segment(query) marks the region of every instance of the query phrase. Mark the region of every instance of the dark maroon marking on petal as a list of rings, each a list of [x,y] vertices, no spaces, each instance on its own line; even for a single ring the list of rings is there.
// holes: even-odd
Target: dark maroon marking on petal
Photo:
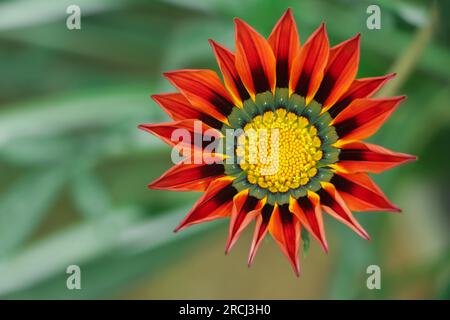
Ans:
[[[235,64],[235,58],[234,54],[227,49],[221,45],[212,40],[210,42],[218,56],[218,60],[220,56],[220,60],[229,71],[230,75],[237,90],[239,95],[239,97],[242,102],[250,98],[250,96],[241,79],[236,69]]]
[[[176,76],[183,78],[189,82],[190,87],[189,91],[193,91],[192,88],[195,88],[195,95],[200,96],[211,102],[211,104],[215,106],[217,111],[224,115],[224,116],[228,116],[231,112],[234,106],[233,102],[228,99],[228,98],[221,95],[214,91],[199,80],[193,79],[188,77],[188,79],[184,78],[182,74]],[[170,72],[166,73],[170,75]],[[200,95],[199,93],[203,93]]]
[[[197,117],[194,119],[197,119],[208,125],[213,128],[221,130],[220,129],[222,128],[223,124],[222,122],[202,112],[199,112]]]
[[[236,189],[230,185],[228,185],[217,193],[216,195],[200,204],[195,211],[195,220],[203,219],[209,215],[213,211],[222,206],[228,202],[232,201],[233,196],[236,194]]]
[[[261,212],[262,220],[262,222],[259,230],[258,237],[259,240],[256,242],[259,242],[261,237],[264,233],[267,228],[271,218],[273,210],[274,209],[273,206],[266,204],[263,208]]]
[[[185,170],[182,175],[179,172],[170,174],[157,179],[148,186],[156,185],[158,189],[159,188],[173,187],[187,184],[192,183],[199,180],[203,180],[212,177],[219,176],[224,174],[224,168],[223,164],[211,164],[207,165],[203,165],[192,167],[188,170]]]
[[[288,252],[292,259],[295,259],[296,249],[296,239],[295,220],[294,214],[289,211],[289,204],[284,204],[279,207],[279,211],[284,234],[287,252]]]
[[[353,161],[386,162],[401,162],[405,160],[405,157],[386,154],[382,154],[367,150],[353,149],[342,149],[339,155],[339,159],[343,161],[347,160],[348,161]]]
[[[287,88],[289,84],[289,78],[288,57],[279,57],[277,60],[277,64],[276,68],[277,72],[276,77],[277,75],[277,87],[283,88]]]
[[[233,81],[238,91],[239,95],[240,98],[242,102],[249,99],[250,97],[250,96],[247,90],[239,77],[233,76]]]
[[[236,219],[235,223],[233,227],[233,233],[232,231],[233,237],[236,232],[237,232],[245,218],[245,217],[249,212],[254,210],[259,201],[259,200],[251,196],[249,196],[246,200],[239,213]]]
[[[233,82],[235,86],[238,91],[239,97],[242,102],[250,98],[250,94],[249,94],[237,72],[236,70],[233,74],[231,74]],[[226,66],[230,69],[236,69],[234,61],[230,61],[223,59],[222,61],[228,65]],[[231,57],[228,58],[231,59]]]
[[[315,215],[315,210],[312,204],[308,198],[306,197],[302,197],[297,200],[300,206],[300,207],[304,213],[307,220],[310,225],[312,230],[316,233],[319,238],[321,234],[317,219]]]
[[[251,75],[252,73],[252,78],[255,92],[259,93],[271,90],[269,82],[267,78],[263,67],[262,62],[258,54],[258,50],[253,41],[245,41],[252,46],[251,50],[245,50],[245,54],[247,55],[247,60],[249,64]],[[248,32],[247,28],[241,28],[240,32]],[[251,35],[247,34],[246,39],[252,39]],[[243,44],[243,42],[240,43]]]
[[[342,121],[334,125],[337,133],[340,138],[343,138],[349,134],[354,130],[360,127],[370,121],[385,113],[386,113],[386,108],[379,108],[374,107],[364,110],[352,117]]]
[[[392,73],[385,76],[363,79],[356,79],[354,84],[360,81],[360,83],[356,85],[358,88],[349,93],[344,94],[344,97],[339,100],[328,110],[328,113],[334,118],[348,106],[353,101],[357,99],[370,97],[385,84],[388,80],[393,78],[396,73]],[[350,86],[349,90],[352,90],[352,86]],[[364,84],[361,83],[364,82]]]
[[[221,130],[220,129],[222,128],[223,124],[222,122],[218,120],[213,117],[207,115],[203,113],[200,113],[197,119],[208,125],[213,128]]]
[[[302,96],[306,96],[308,92],[310,81],[311,75],[311,71],[314,71],[312,70],[305,70],[306,61],[308,61],[308,58],[306,58],[305,65],[303,66],[301,75],[299,79],[295,90],[298,94]],[[319,55],[314,56],[314,62],[310,65],[316,65],[319,57]]]
[[[332,118],[334,118],[348,106],[351,102],[359,97],[355,95],[356,96],[348,96],[343,99],[332,106],[328,111]]]
[[[250,66],[255,89],[256,93],[264,92],[270,90],[270,85],[266,76],[263,68],[262,67],[262,63],[258,55],[259,54],[254,54],[251,59],[248,60],[251,61],[258,61],[258,63],[254,63]],[[257,48],[253,42],[250,43],[253,47],[255,51],[249,51],[251,52],[246,54],[255,53],[256,53]],[[256,59],[258,60],[253,60]]]
[[[203,177],[207,177],[221,175],[224,173],[224,165],[222,164],[209,164],[207,165],[199,166],[196,168],[191,169],[191,173],[197,175],[195,176]],[[185,179],[185,177],[180,177],[180,179]]]
[[[325,102],[334,86],[336,82],[336,78],[330,73],[326,73],[318,90],[314,98],[315,100],[321,104]]]
[[[381,196],[375,192],[374,192],[368,188],[358,184],[339,175],[334,175],[331,182],[339,192],[344,192],[353,196],[354,197],[359,199],[363,201],[381,208],[392,208],[392,205],[388,202]]]
[[[178,101],[174,98],[169,96],[169,94],[163,95],[152,95],[152,97],[162,108],[167,113],[176,120],[197,119],[210,126],[213,128],[221,129],[223,123],[215,118],[201,111],[194,108],[186,99],[185,103]]]
[[[330,208],[337,214],[345,220],[353,224],[351,220],[348,216],[344,209],[342,207],[328,192],[323,189],[322,189],[317,193],[319,194],[321,203],[326,206]]]
[[[303,96],[303,97],[307,95],[310,79],[310,74],[305,72],[302,72],[302,73],[299,80],[298,81],[297,86],[295,90],[299,95]]]

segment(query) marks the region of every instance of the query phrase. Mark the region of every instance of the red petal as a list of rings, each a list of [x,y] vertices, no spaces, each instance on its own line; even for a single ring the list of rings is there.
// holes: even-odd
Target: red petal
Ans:
[[[367,233],[356,220],[344,201],[339,194],[336,189],[331,183],[323,182],[322,185],[323,189],[319,191],[320,199],[322,205],[327,212],[336,219],[341,222],[345,224],[366,240],[371,239]]]
[[[266,204],[261,210],[261,214],[256,217],[256,223],[254,232],[253,239],[249,254],[248,261],[248,266],[252,265],[254,258],[262,240],[268,232],[268,228],[274,207]]]
[[[209,144],[215,139],[221,138],[221,132],[201,122],[200,120],[189,119],[174,122],[170,122],[155,124],[148,124],[140,125],[139,128],[149,132],[157,136],[169,145],[190,148],[200,149]],[[180,142],[180,137],[182,138]]]
[[[315,193],[309,191],[307,197],[302,197],[297,200],[291,197],[289,208],[290,211],[297,216],[301,223],[316,239],[321,245],[324,251],[328,253],[328,245],[326,239],[324,228],[319,196]]]
[[[300,52],[294,60],[292,68],[289,87],[291,92],[295,92],[306,97],[306,103],[308,104],[312,99],[318,90],[323,77],[325,68],[327,64],[329,53],[329,44],[327,34],[323,23],[310,37],[301,49]]]
[[[176,71],[170,72],[164,74],[168,79],[190,102],[197,109],[214,117],[223,122],[227,122],[226,118],[232,110],[234,104],[232,99],[228,92],[221,82],[219,78],[215,72],[210,70],[180,70]]]
[[[250,26],[242,20],[235,18],[236,32],[236,67],[241,79],[251,96],[254,97],[256,93],[275,90],[276,74],[276,63],[274,54],[267,40],[258,33]]]
[[[332,121],[333,127],[334,125],[340,139],[351,140],[361,140],[369,137],[375,133],[394,111],[401,101],[405,100],[405,96],[398,97],[377,99],[358,99],[354,101]]]
[[[228,90],[231,94],[235,102],[238,106],[242,106],[242,102],[250,98],[249,94],[243,83],[239,75],[235,65],[235,55],[230,51],[216,42],[210,39],[209,41],[212,47],[223,76],[225,85]]]
[[[259,200],[255,198],[248,195],[248,189],[240,192],[234,197],[233,202],[233,207],[229,229],[229,234],[228,239],[226,244],[225,253],[228,253],[239,237],[242,232],[254,218],[260,214],[263,203]]]
[[[289,8],[277,23],[268,39],[269,43],[273,50],[276,60],[276,86],[282,88],[287,88],[289,84],[289,79],[293,61],[300,51],[300,42],[295,21],[290,8]]]
[[[342,197],[350,209],[356,211],[387,211],[400,212],[401,210],[390,202],[377,185],[372,180],[366,173],[350,174],[338,173],[334,175],[331,181]]]
[[[224,177],[216,180],[211,183],[206,191],[179,225],[175,228],[175,232],[183,229],[193,224],[209,221],[228,216],[230,215],[233,203],[232,199],[237,192],[231,184],[233,179],[229,177]]]
[[[360,34],[332,48],[330,51],[328,62],[321,85],[314,99],[322,104],[325,111],[337,101],[345,92],[349,87],[355,78],[358,70],[360,52],[359,48],[360,42]]]
[[[354,100],[364,98],[369,98],[384,85],[384,84],[395,76],[395,72],[384,76],[367,78],[357,79],[353,81],[349,88],[345,93],[328,111],[332,117],[335,117],[343,110]]]
[[[350,142],[341,146],[341,151],[339,155],[339,161],[336,165],[337,170],[341,172],[348,173],[368,172],[373,173],[378,173],[394,167],[406,162],[416,160],[415,156],[402,153],[394,152],[383,147],[363,142]]]
[[[201,111],[194,108],[190,103],[182,94],[178,93],[168,93],[166,94],[160,94],[152,95],[152,97],[172,119],[176,121],[180,120],[191,119],[198,119],[212,127],[221,129],[222,123],[213,117]]]
[[[289,260],[297,276],[300,274],[300,269],[298,253],[301,235],[301,226],[300,222],[294,214],[289,211],[289,206],[287,204],[280,206],[275,205],[275,206],[269,225],[269,231],[283,252]]]
[[[147,186],[152,189],[184,191],[205,191],[211,181],[216,179],[224,174],[224,166],[221,164],[191,164],[179,163],[168,170],[160,177]]]

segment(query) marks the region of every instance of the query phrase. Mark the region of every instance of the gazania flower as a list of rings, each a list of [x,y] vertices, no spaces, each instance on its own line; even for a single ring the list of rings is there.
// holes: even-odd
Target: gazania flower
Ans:
[[[414,159],[414,156],[395,152],[363,141],[378,130],[405,97],[373,98],[370,97],[394,75],[356,79],[359,61],[359,35],[330,48],[324,23],[301,46],[292,14],[289,8],[278,22],[267,40],[242,20],[236,19],[236,51],[232,52],[214,41],[210,42],[223,77],[223,84],[216,72],[209,70],[181,70],[164,73],[168,80],[178,89],[177,93],[157,94],[152,97],[172,118],[173,122],[141,125],[141,129],[151,132],[170,145],[180,147],[172,135],[178,130],[185,130],[191,137],[183,143],[192,147],[191,151],[182,153],[189,159],[199,154],[203,155],[201,163],[180,162],[151,184],[149,188],[182,191],[204,191],[203,195],[175,230],[180,230],[197,223],[228,217],[230,221],[226,252],[230,250],[245,227],[255,220],[254,232],[248,262],[250,266],[263,239],[269,232],[289,260],[298,275],[301,232],[308,232],[320,243],[324,250],[328,250],[322,216],[324,212],[339,220],[365,239],[370,237],[354,217],[351,211],[401,211],[383,194],[367,173],[378,173]],[[212,157],[227,158],[230,150],[223,149],[223,155],[206,148],[204,141],[215,139],[230,142],[226,134],[229,129],[241,132],[236,138],[230,153],[240,160],[231,163],[206,161]],[[194,143],[199,133],[207,138],[199,144]]]

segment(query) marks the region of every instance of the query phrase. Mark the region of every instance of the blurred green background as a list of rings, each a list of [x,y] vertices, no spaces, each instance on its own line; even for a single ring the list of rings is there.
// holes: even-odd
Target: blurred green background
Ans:
[[[295,1],[233,0],[167,0],[155,1],[133,0],[17,0],[0,3],[0,298],[165,299],[269,298],[274,299],[355,299],[450,298],[449,179],[450,148],[447,139],[450,134],[450,102],[449,1],[415,1],[299,0]],[[357,213],[357,217],[372,236],[372,241],[364,241],[346,227],[327,217],[325,221],[330,247],[328,256],[314,242],[307,256],[301,253],[302,277],[296,278],[287,261],[271,239],[267,236],[250,270],[245,264],[253,230],[247,230],[228,257],[223,254],[227,231],[226,221],[195,226],[175,235],[171,232],[200,194],[146,190],[146,185],[170,166],[170,148],[152,136],[136,129],[137,124],[158,122],[168,119],[150,98],[150,94],[175,90],[162,77],[163,71],[181,68],[217,68],[207,39],[212,38],[232,48],[234,43],[233,16],[241,17],[266,36],[287,7],[293,7],[302,43],[322,21],[326,21],[331,45],[337,44],[358,32],[362,32],[360,77],[375,76],[398,71],[398,77],[384,88],[380,95],[406,94],[409,98],[371,141],[395,150],[418,155],[420,160],[374,177],[383,189],[403,210],[402,214],[376,213]],[[366,286],[366,267],[372,264],[380,265],[382,274],[382,290],[368,290]],[[81,30],[66,29],[66,8],[71,4],[78,4],[82,10]],[[382,30],[368,30],[366,9],[371,3],[381,6]],[[68,290],[66,268],[73,263],[81,267],[81,290]]]

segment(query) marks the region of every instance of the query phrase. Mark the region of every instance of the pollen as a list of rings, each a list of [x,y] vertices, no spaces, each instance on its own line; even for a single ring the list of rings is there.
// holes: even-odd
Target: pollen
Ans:
[[[240,167],[246,173],[248,182],[268,190],[273,193],[280,192],[286,192],[307,184],[317,173],[317,162],[322,159],[321,142],[316,127],[310,124],[307,118],[280,108],[275,111],[269,111],[255,117],[245,125],[243,134],[238,137],[238,143],[236,149],[236,153]]]

